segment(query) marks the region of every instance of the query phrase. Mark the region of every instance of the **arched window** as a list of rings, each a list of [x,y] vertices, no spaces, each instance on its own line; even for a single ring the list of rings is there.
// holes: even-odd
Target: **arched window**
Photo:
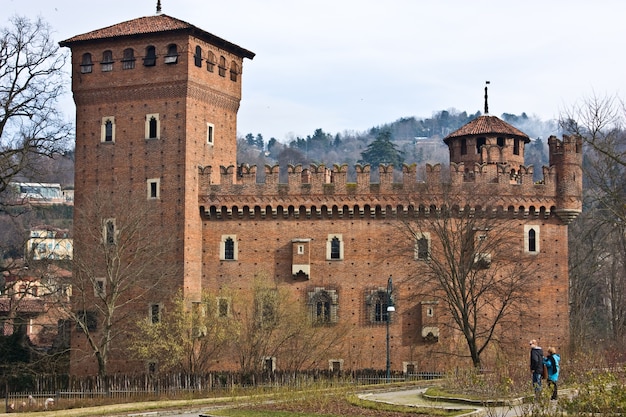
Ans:
[[[370,322],[375,323],[386,323],[390,317],[388,309],[391,304],[391,298],[385,290],[377,290],[370,295],[368,301],[369,312],[369,316]]]
[[[536,250],[536,233],[534,229],[530,229],[528,232],[528,248],[529,252],[535,252]]]
[[[338,296],[335,290],[327,290],[323,288],[315,288],[315,290],[308,293],[308,302],[310,315],[312,323],[317,324],[322,324],[337,323]]]
[[[231,62],[230,73],[230,77],[231,81],[237,82],[239,71],[239,67],[235,61],[233,61]]]
[[[150,118],[149,123],[149,133],[148,137],[151,138],[157,138],[157,120],[154,116]]]
[[[524,247],[525,253],[531,254],[535,255],[540,253],[540,225],[534,224],[535,225],[524,225]]]
[[[134,50],[132,48],[128,48],[123,51],[122,67],[124,69],[134,69],[135,67],[135,63]]]
[[[226,60],[224,56],[220,56],[220,59],[218,68],[218,72],[220,76],[225,77],[226,71]]]
[[[177,46],[176,44],[170,44],[167,49],[167,53],[165,57],[164,62],[167,64],[176,64],[177,62],[178,57]]]
[[[481,147],[485,145],[486,143],[486,138],[482,137],[478,137],[476,141],[476,152],[478,155],[481,151]]]
[[[102,118],[101,125],[101,142],[115,142],[115,120],[114,116],[107,116]]]
[[[82,55],[81,66],[81,73],[91,73],[93,68],[93,66],[92,57],[90,53],[86,53]]]
[[[344,260],[344,252],[343,248],[344,244],[341,234],[332,234],[327,236],[326,251],[326,260]]]
[[[216,63],[216,58],[213,52],[209,51],[208,50],[207,57],[207,71],[210,72],[214,72],[214,68]]]
[[[196,46],[195,49],[194,62],[195,66],[200,67],[202,67],[202,49],[200,46]]]
[[[107,50],[103,52],[103,54],[101,64],[101,68],[102,72],[107,72],[112,71],[113,67],[113,55],[111,50]]]
[[[113,124],[111,120],[107,120],[105,123],[105,141],[108,142],[112,141],[113,139]]]
[[[224,258],[228,260],[233,260],[234,258],[234,243],[233,238],[229,237],[225,240],[224,245],[225,249],[224,250]]]
[[[151,114],[147,114],[145,118],[145,139],[160,139],[160,121],[158,112]]]
[[[236,235],[222,235],[220,243],[220,260],[237,260],[238,244]]]
[[[144,58],[143,59],[143,65],[146,66],[155,66],[156,64],[156,50],[154,46],[151,45],[146,48],[146,54]]]

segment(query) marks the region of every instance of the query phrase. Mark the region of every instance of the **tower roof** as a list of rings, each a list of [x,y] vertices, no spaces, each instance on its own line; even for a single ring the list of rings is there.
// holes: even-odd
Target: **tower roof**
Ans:
[[[74,44],[83,43],[99,40],[106,40],[123,37],[132,37],[150,34],[169,32],[184,32],[197,37],[237,55],[246,58],[252,59],[255,55],[255,53],[223,39],[201,29],[189,23],[173,17],[163,14],[157,14],[157,15],[142,17],[120,23],[75,36],[66,40],[59,42],[59,45],[63,47],[70,47]]]
[[[523,132],[495,116],[483,115],[473,120],[450,134],[444,138],[444,141],[447,145],[451,139],[483,135],[504,135],[510,137],[516,137],[523,140],[526,144],[530,142],[530,138]]]

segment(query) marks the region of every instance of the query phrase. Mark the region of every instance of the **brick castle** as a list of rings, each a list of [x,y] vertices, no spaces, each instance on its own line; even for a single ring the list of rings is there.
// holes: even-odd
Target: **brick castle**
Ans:
[[[72,51],[72,89],[76,106],[75,206],[78,214],[97,189],[113,200],[132,199],[142,203],[158,221],[158,234],[175,238],[169,260],[179,267],[179,277],[159,284],[159,292],[123,310],[136,318],[154,313],[153,307],[167,306],[176,292],[182,290],[189,301],[198,301],[203,289],[231,288],[241,292],[250,291],[253,278],[261,274],[289,293],[316,319],[354,329],[340,351],[317,361],[319,369],[384,369],[387,327],[390,335],[391,369],[406,372],[443,370],[450,364],[450,354],[465,351],[462,339],[445,324],[445,306],[430,297],[417,297],[419,280],[408,280],[424,260],[408,241],[408,257],[399,257],[397,249],[404,245],[397,224],[417,217],[428,218],[446,206],[445,194],[452,190],[465,201],[460,207],[510,227],[510,240],[518,245],[511,257],[532,257],[540,267],[536,273],[537,284],[528,294],[530,309],[514,326],[503,330],[503,349],[525,359],[528,338],[536,338],[565,349],[568,343],[568,265],[567,224],[581,212],[582,178],[581,140],[571,137],[549,138],[550,167],[543,167],[543,181],[533,182],[533,167],[524,165],[524,146],[531,141],[527,135],[496,117],[484,114],[444,139],[450,150],[450,172],[437,165],[419,168],[414,165],[371,167],[380,171],[380,183],[370,183],[370,166],[357,166],[356,183],[347,182],[347,166],[288,166],[288,183],[279,183],[279,166],[264,166],[264,183],[256,181],[258,167],[236,164],[237,111],[240,105],[243,61],[254,57],[254,53],[181,20],[159,13],[72,37],[60,43]],[[72,374],[95,374],[98,368],[81,331],[72,331]],[[132,359],[121,349],[111,349],[109,372],[143,371],[149,365]],[[390,320],[380,311],[390,275],[394,280],[395,312]],[[74,244],[77,253],[89,246],[88,235],[76,221]],[[224,358],[219,367],[236,369],[236,358]],[[271,357],[271,368],[280,370],[282,357]],[[393,169],[402,170],[401,182],[393,182]],[[120,213],[110,212],[107,217],[114,220]]]

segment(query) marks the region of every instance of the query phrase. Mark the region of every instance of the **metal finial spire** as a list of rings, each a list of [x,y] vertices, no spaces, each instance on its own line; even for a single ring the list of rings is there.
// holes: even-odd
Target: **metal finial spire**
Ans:
[[[161,1],[159,0],[157,0],[156,12],[157,14],[161,14],[162,12]]]
[[[484,97],[485,101],[484,106],[484,113],[487,114],[489,113],[488,108],[488,89],[487,85],[491,84],[490,83],[490,81],[486,81],[485,91],[485,95]]]

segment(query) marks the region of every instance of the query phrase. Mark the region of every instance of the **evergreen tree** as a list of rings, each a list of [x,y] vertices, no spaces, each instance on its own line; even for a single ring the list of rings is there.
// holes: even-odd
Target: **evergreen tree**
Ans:
[[[358,162],[362,164],[365,163],[369,164],[376,169],[381,164],[390,164],[397,168],[401,167],[404,159],[403,152],[397,149],[395,144],[391,140],[391,132],[388,130],[382,130],[377,135],[375,140],[367,146],[366,150],[361,153],[361,160]]]

